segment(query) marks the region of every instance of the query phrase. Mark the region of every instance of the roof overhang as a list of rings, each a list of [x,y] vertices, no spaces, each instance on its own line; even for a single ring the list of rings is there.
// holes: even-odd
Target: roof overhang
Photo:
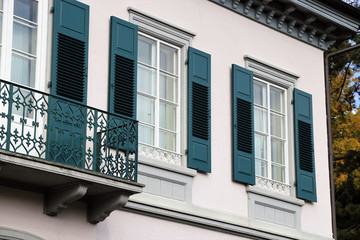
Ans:
[[[299,40],[307,43],[323,50],[327,50],[334,42],[351,38],[359,30],[360,24],[360,10],[353,7],[339,0],[209,0],[237,13]]]

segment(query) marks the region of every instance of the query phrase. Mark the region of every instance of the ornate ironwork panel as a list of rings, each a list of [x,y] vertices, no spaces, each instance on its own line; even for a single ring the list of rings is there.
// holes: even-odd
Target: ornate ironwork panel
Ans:
[[[0,80],[0,149],[63,164],[132,181],[137,181],[138,125],[136,121],[118,116],[110,113],[73,102],[64,98],[60,98],[29,88],[5,81]]]

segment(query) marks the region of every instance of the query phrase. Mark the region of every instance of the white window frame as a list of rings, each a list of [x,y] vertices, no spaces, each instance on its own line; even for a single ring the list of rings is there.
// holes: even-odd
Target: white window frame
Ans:
[[[138,33],[138,34],[145,37],[155,41],[156,43],[156,67],[152,66],[142,63],[138,61],[138,65],[142,65],[152,69],[156,71],[156,96],[152,96],[151,94],[145,93],[138,90],[137,94],[154,100],[154,134],[154,145],[148,147],[154,147],[170,152],[174,154],[180,153],[180,142],[181,136],[180,126],[181,116],[180,111],[182,107],[181,104],[181,91],[182,93],[181,84],[182,79],[180,61],[181,63],[181,49],[178,47],[162,40],[141,32]],[[177,97],[176,102],[172,102],[164,99],[161,102],[163,102],[176,107],[176,122],[175,131],[171,131],[164,129],[164,131],[171,132],[176,134],[176,142],[175,151],[170,150],[161,148],[159,142],[160,136],[160,120],[159,122],[160,108],[159,110],[160,104],[160,72],[162,72],[160,69],[160,44],[166,45],[176,49],[178,54],[177,58],[177,65],[178,73],[176,74],[177,80]],[[140,121],[140,124],[152,127],[150,124],[144,123]],[[166,72],[166,73],[174,76],[176,75],[171,73]],[[144,145],[149,145],[145,143],[144,143],[140,143]]]
[[[267,116],[267,133],[259,132],[255,130],[255,134],[258,134],[266,137],[266,144],[267,148],[266,150],[267,154],[266,159],[262,160],[267,162],[267,177],[263,177],[275,182],[277,182],[281,184],[285,184],[289,185],[289,160],[288,155],[289,157],[288,148],[288,119],[289,121],[288,114],[288,89],[285,88],[273,83],[257,77],[254,77],[254,81],[262,83],[266,85],[266,94],[267,98],[266,100],[267,104],[266,108]],[[272,86],[276,88],[283,90],[284,95],[283,99],[284,103],[284,113],[280,114],[283,115],[285,119],[284,124],[284,139],[278,138],[284,142],[284,155],[285,177],[284,182],[276,181],[278,180],[273,180],[272,172],[271,147],[271,139],[275,136],[271,136],[271,124],[270,126],[271,118],[271,114],[272,110],[270,110],[270,87]],[[257,106],[254,102],[254,106],[260,107],[261,110],[265,108],[262,106]],[[257,177],[262,177],[261,175]]]
[[[145,162],[151,165],[191,175],[195,174],[187,168],[187,157],[185,153],[187,146],[187,79],[187,67],[184,65],[187,58],[187,51],[195,34],[185,29],[150,15],[132,7],[129,7],[128,10],[130,14],[130,22],[137,25],[139,33],[147,35],[165,42],[179,48],[179,54],[180,58],[179,67],[179,73],[181,77],[179,85],[181,90],[179,95],[180,99],[179,104],[181,106],[179,110],[180,111],[178,123],[179,125],[179,138],[177,152],[173,152],[155,147],[147,146],[149,145],[139,144],[139,162]]]
[[[34,88],[43,91],[45,90],[46,58],[47,45],[48,15],[48,11],[49,5],[48,1],[42,1],[36,0],[38,3],[37,29],[35,61],[35,83]],[[13,21],[14,17],[13,13],[14,9],[14,0],[3,0],[3,7],[2,36],[1,47],[0,70],[0,78],[9,81],[11,76],[12,48],[13,26]]]

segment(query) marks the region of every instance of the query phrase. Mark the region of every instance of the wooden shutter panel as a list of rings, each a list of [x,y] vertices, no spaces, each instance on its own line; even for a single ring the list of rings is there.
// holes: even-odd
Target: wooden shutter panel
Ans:
[[[312,98],[311,95],[298,89],[294,89],[294,107],[295,143],[296,173],[296,177],[297,197],[306,200],[314,202],[317,202],[316,189],[315,169],[314,162],[313,132]]]
[[[188,167],[196,169],[200,171],[211,172],[211,122],[210,115],[211,103],[210,99],[211,87],[211,56],[208,54],[193,48],[189,47],[188,56],[189,54],[188,68],[189,66],[188,73]]]
[[[69,99],[74,100],[80,103],[86,104],[87,96],[87,75],[88,53],[89,21],[89,6],[74,0],[55,0],[54,7],[53,44],[52,73],[52,84],[51,93],[56,96],[65,97]]]
[[[135,120],[136,118],[136,99],[137,59],[138,37],[138,27],[135,25],[120,19],[113,16],[111,18],[110,54],[109,87],[109,97],[108,101],[109,105],[109,111]]]
[[[254,149],[254,138],[253,103],[253,73],[246,69],[233,64],[232,67],[232,133],[233,141],[232,145],[233,149],[233,180],[249,184],[255,184],[255,172]]]

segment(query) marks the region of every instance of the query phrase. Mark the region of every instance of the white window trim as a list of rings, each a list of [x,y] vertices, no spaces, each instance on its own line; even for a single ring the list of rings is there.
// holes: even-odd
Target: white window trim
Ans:
[[[180,126],[179,130],[180,134],[179,149],[178,153],[177,153],[146,145],[139,144],[139,162],[145,162],[146,164],[150,164],[154,161],[148,161],[145,159],[151,159],[156,161],[168,163],[167,166],[172,165],[178,165],[174,167],[179,173],[179,169],[184,169],[184,174],[194,176],[193,172],[186,168],[187,164],[185,152],[187,145],[187,83],[186,79],[187,73],[187,68],[185,65],[185,61],[187,58],[187,50],[191,43],[195,33],[146,13],[132,7],[128,8],[130,16],[130,22],[138,26],[139,33],[143,33],[171,44],[179,48],[180,50],[180,55],[179,74],[182,78],[179,85],[181,90],[181,94],[179,104],[181,106],[180,113],[181,118],[179,122]]]
[[[259,177],[256,177],[256,186],[249,186],[248,189],[256,188],[260,188],[268,190],[271,192],[278,193],[282,195],[287,195],[292,197],[296,196],[295,188],[294,184],[296,179],[295,176],[295,171],[294,146],[294,136],[293,113],[293,108],[292,104],[290,104],[293,98],[293,89],[295,88],[297,80],[300,76],[253,57],[248,55],[244,55],[245,63],[246,68],[252,71],[254,75],[254,78],[258,78],[263,80],[274,84],[286,89],[287,93],[287,99],[285,100],[287,103],[287,150],[286,155],[287,153],[288,169],[287,182],[284,184],[274,181],[267,179],[263,179]]]

